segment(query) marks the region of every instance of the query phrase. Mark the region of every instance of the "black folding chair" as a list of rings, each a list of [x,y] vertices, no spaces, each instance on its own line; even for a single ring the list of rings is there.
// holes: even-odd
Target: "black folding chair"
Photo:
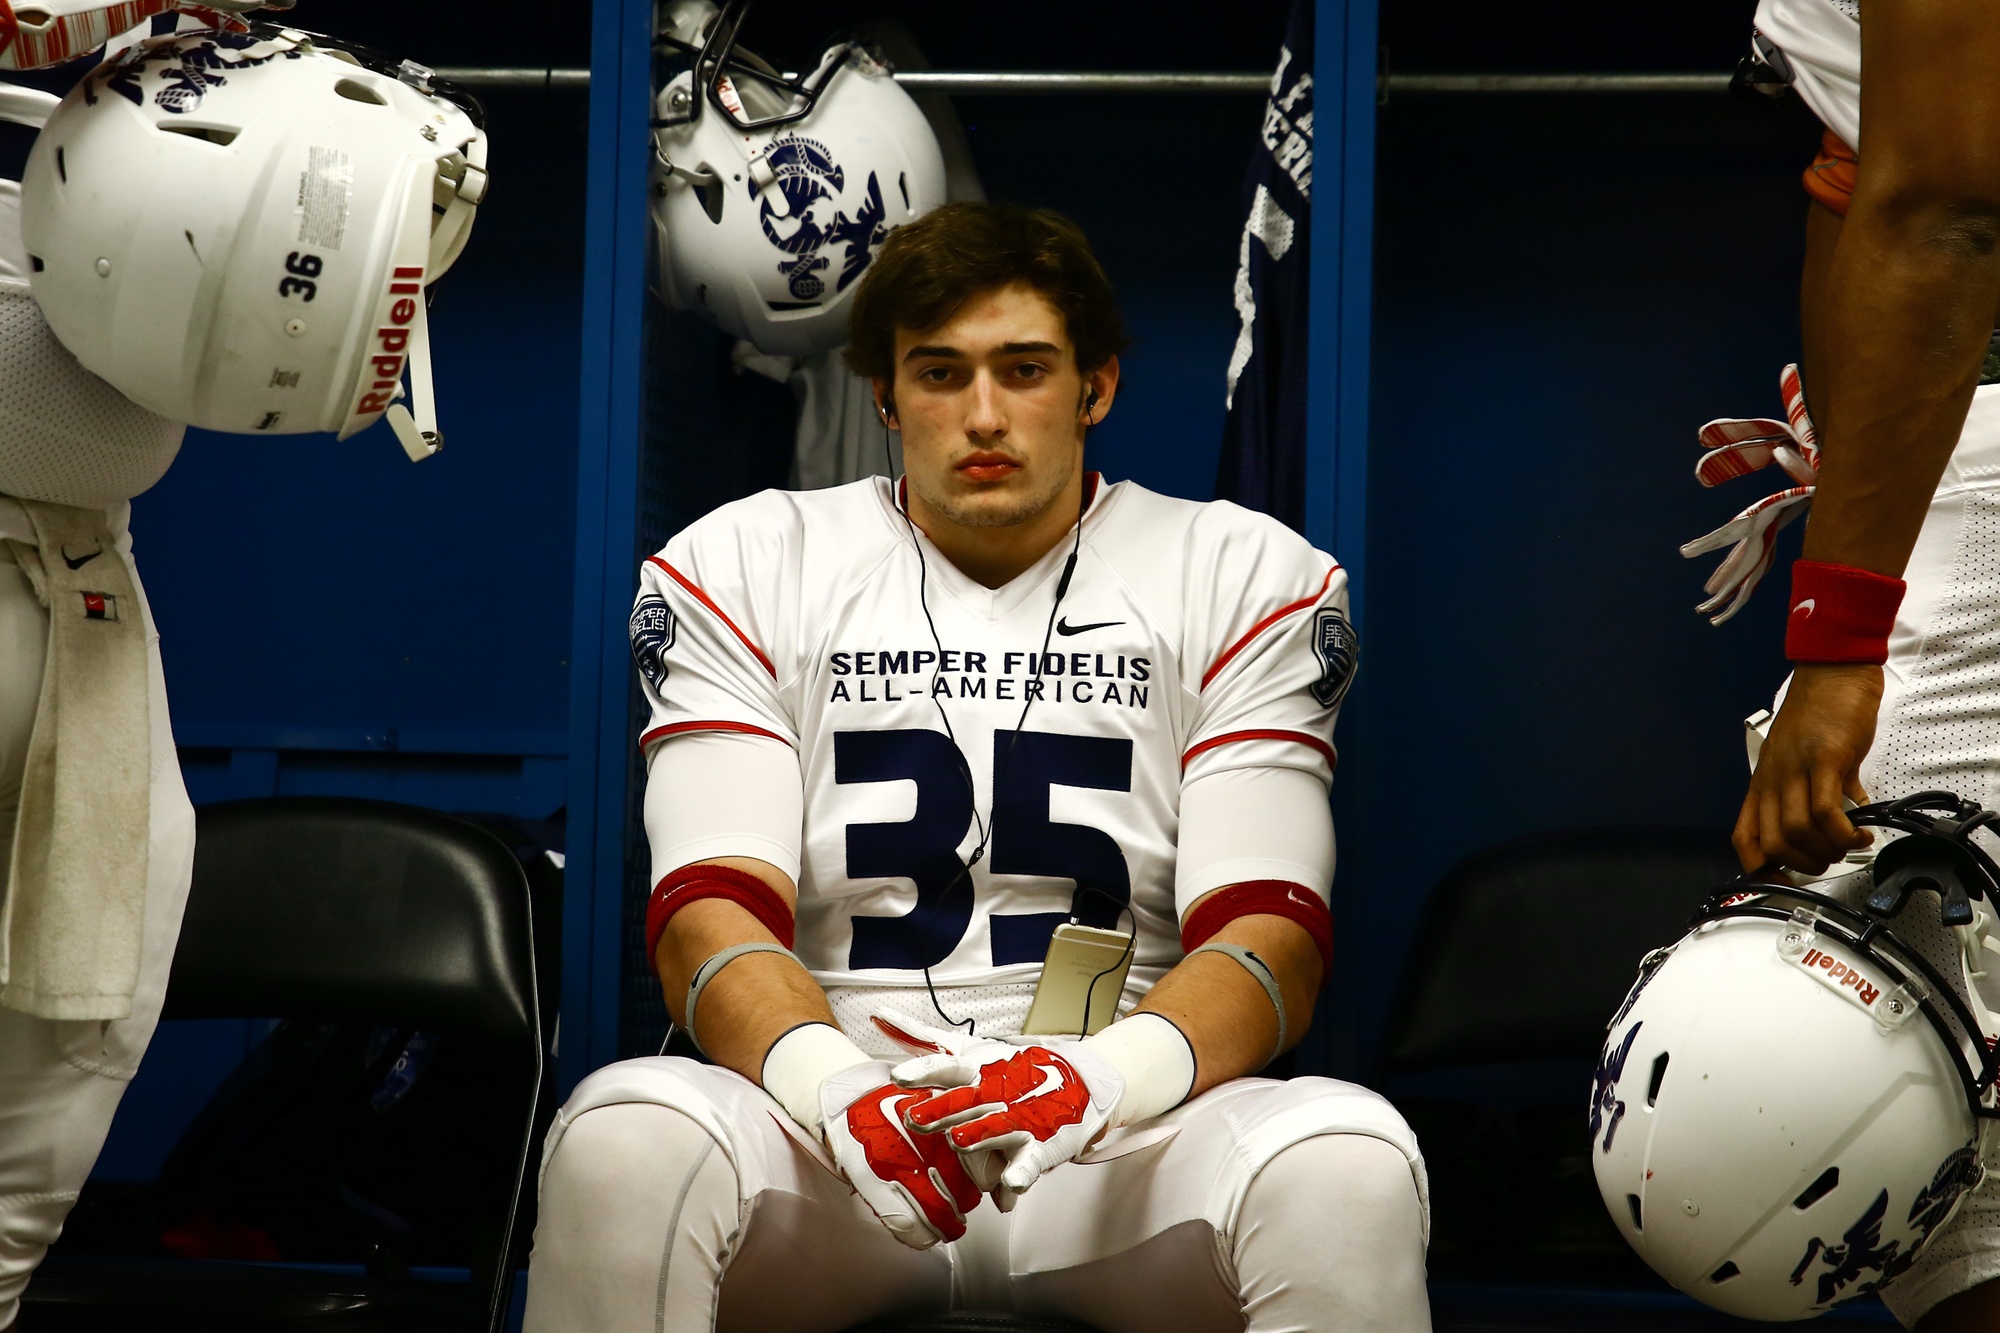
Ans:
[[[1447,873],[1427,900],[1383,1047],[1382,1071],[1392,1074],[1466,1064],[1596,1058],[1607,1021],[1635,978],[1639,961],[1649,950],[1677,939],[1705,893],[1739,873],[1727,836],[1711,829],[1657,828],[1587,828],[1534,836],[1478,852]]]
[[[1719,831],[1675,828],[1598,828],[1546,834],[1497,846],[1470,857],[1442,878],[1425,905],[1385,1038],[1375,1081],[1415,1127],[1432,1175],[1432,1276],[1442,1283],[1437,1323],[1448,1330],[1498,1318],[1487,1286],[1471,1311],[1451,1306],[1450,1283],[1667,1290],[1626,1247],[1601,1206],[1589,1161],[1585,1109],[1590,1073],[1610,1019],[1649,950],[1677,939],[1703,895],[1738,871],[1727,837]],[[1674,1327],[1707,1327],[1701,1314],[1673,1311]],[[1536,1306],[1519,1317],[1547,1323],[1551,1312]]]
[[[517,1225],[543,1128],[548,1061],[537,987],[530,893],[522,867],[508,847],[484,829],[425,808],[346,798],[278,798],[213,805],[200,810],[193,887],[168,989],[167,1018],[286,1017],[410,1026],[436,1032],[478,1034],[518,1049],[528,1078],[518,1153],[505,1166],[513,1182],[488,1281],[472,1287],[308,1269],[200,1261],[51,1257],[25,1294],[22,1333],[134,1326],[216,1332],[310,1328],[502,1329],[526,1239]]]

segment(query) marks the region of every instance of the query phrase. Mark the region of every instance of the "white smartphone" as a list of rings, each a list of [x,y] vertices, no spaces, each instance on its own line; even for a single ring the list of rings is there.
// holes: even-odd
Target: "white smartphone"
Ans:
[[[1023,1030],[1028,1035],[1092,1034],[1113,1022],[1131,963],[1132,938],[1123,932],[1066,923],[1056,926]]]

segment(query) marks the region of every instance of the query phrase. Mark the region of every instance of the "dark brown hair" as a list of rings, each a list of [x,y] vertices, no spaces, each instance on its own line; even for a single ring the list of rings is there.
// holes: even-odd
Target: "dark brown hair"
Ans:
[[[893,379],[896,330],[928,331],[945,324],[971,297],[1022,281],[1043,295],[1063,317],[1081,372],[1097,370],[1123,349],[1127,340],[1112,288],[1081,229],[1058,212],[999,204],[962,202],[947,204],[891,232],[858,287],[849,314],[850,342],[844,357],[850,369],[864,378]]]

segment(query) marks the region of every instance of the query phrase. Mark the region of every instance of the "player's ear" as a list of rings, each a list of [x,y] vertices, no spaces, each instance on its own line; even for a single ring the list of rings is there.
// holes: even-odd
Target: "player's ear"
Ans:
[[[891,389],[890,381],[884,378],[871,378],[870,384],[878,414],[885,428],[892,430],[898,429],[896,411]]]
[[[1085,415],[1089,425],[1101,424],[1109,412],[1117,393],[1120,369],[1118,356],[1112,355],[1102,366],[1083,375]]]

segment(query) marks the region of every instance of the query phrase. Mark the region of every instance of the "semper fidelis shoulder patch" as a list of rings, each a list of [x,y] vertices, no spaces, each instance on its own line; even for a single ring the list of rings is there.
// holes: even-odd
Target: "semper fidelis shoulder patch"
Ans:
[[[648,594],[637,601],[631,614],[628,626],[632,654],[636,665],[648,684],[656,691],[660,690],[668,674],[664,653],[675,640],[676,624],[672,609],[663,598],[655,594]]]
[[[1312,647],[1320,665],[1320,675],[1312,687],[1313,696],[1323,707],[1335,707],[1344,696],[1352,682],[1358,658],[1358,638],[1345,616],[1336,608],[1322,608],[1317,612],[1313,628]]]

